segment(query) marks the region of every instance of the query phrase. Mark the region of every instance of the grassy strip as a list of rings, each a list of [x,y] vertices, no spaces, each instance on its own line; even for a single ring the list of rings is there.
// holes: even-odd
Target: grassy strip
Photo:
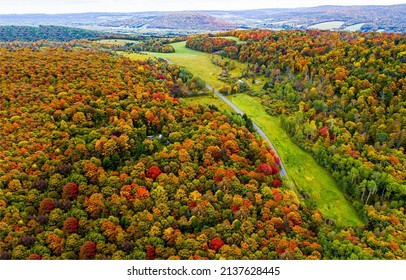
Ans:
[[[189,98],[184,98],[180,100],[187,105],[196,105],[194,106],[203,105],[215,105],[219,110],[223,110],[227,111],[234,112],[232,108],[222,100],[215,95],[210,95],[206,96],[200,96]]]
[[[149,54],[143,53],[130,53],[121,51],[117,51],[117,54],[122,55],[129,58],[133,60],[146,60],[151,59],[155,60],[158,59],[154,56]]]
[[[244,94],[239,94],[230,97],[230,100],[250,117],[267,135],[278,151],[288,173],[294,183],[297,190],[306,192],[316,204],[316,206],[325,216],[334,220],[338,225],[353,226],[358,226],[363,224],[352,205],[347,201],[329,172],[319,165],[312,156],[293,143],[290,138],[280,125],[278,117],[273,117],[267,114],[259,101],[252,97]]]
[[[175,53],[156,53],[148,52],[148,54],[158,57],[161,57],[169,60],[175,63],[186,67],[195,75],[201,78],[209,84],[216,89],[219,89],[226,84],[222,81],[218,80],[218,78],[222,72],[222,68],[213,64],[210,58],[211,54],[206,53],[197,51],[185,47],[185,41],[171,44],[175,49]],[[243,69],[245,69],[246,65],[237,61],[234,61],[236,68],[230,72],[231,77],[240,77]],[[226,58],[222,59],[230,60]]]

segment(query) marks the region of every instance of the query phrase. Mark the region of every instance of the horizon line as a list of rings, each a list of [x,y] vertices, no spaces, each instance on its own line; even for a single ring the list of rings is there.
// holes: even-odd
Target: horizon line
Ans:
[[[130,12],[116,11],[85,11],[77,12],[55,13],[48,13],[44,12],[44,13],[39,12],[31,13],[1,13],[0,11],[0,16],[9,15],[57,15],[80,14],[126,14],[149,13],[160,13],[166,12],[170,13],[179,12],[232,12],[245,11],[268,10],[285,10],[304,9],[308,9],[320,7],[359,7],[380,6],[384,7],[395,6],[406,5],[406,3],[402,3],[398,4],[391,4],[387,5],[377,4],[359,5],[355,4],[351,5],[328,5],[306,6],[291,7],[267,8],[241,9],[228,9],[230,10],[222,9],[207,9],[185,10],[156,10],[134,11]]]

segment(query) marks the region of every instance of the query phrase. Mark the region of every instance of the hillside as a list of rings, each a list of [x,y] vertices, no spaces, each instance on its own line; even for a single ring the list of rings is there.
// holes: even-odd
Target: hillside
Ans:
[[[379,222],[388,221],[395,216],[400,220],[405,219],[404,210],[406,194],[405,175],[406,158],[404,153],[406,131],[404,103],[405,79],[405,36],[400,34],[358,33],[348,33],[325,31],[279,31],[260,30],[256,31],[234,31],[221,34],[221,36],[236,36],[241,40],[248,40],[246,44],[240,45],[238,53],[228,52],[226,47],[220,53],[248,64],[242,76],[248,79],[264,79],[262,90],[248,91],[249,97],[231,97],[231,100],[254,100],[248,104],[260,102],[269,115],[279,118],[281,125],[295,143],[313,155],[320,165],[330,171],[341,189],[353,203],[361,215],[368,219],[367,230],[357,237],[361,239],[379,227],[381,232],[391,232],[404,240],[404,229],[394,233],[390,224],[384,225]],[[205,46],[204,51],[211,51],[216,41],[205,36],[192,36],[186,44],[190,47]],[[310,205],[316,200],[320,198],[320,194],[303,191],[303,198]],[[334,238],[338,240],[344,236],[338,235]],[[309,176],[304,170],[303,176]]]
[[[405,35],[371,33],[366,35],[325,31],[308,31],[276,32],[264,30],[262,31],[234,31],[224,34],[237,36],[242,40],[252,40],[241,46],[238,50],[223,46],[222,55],[236,58],[243,62],[248,62],[249,66],[243,75],[249,77],[264,75],[266,80],[263,90],[254,94],[265,95],[262,101],[268,107],[271,114],[282,114],[289,118],[283,120],[288,131],[307,149],[319,154],[324,146],[327,154],[318,159],[334,171],[352,167],[342,167],[331,162],[339,160],[339,155],[346,154],[355,161],[364,162],[358,169],[370,169],[379,172],[382,181],[377,191],[383,195],[388,187],[390,195],[403,198],[406,194],[405,175],[404,165],[406,160],[403,149],[406,143],[405,135],[404,111],[402,105],[405,101],[402,92],[405,87]],[[222,45],[217,43],[225,39],[205,36],[195,36],[188,39],[185,46],[198,49],[203,46],[202,50],[208,52],[217,51]],[[368,170],[361,178],[345,183],[344,188],[354,187],[354,182],[360,182],[364,179],[377,181],[377,175]],[[349,190],[354,194],[360,191]],[[391,175],[388,179],[387,172]]]
[[[217,31],[234,29],[235,25],[226,22],[209,15],[205,14],[197,13],[172,13],[157,17],[147,24],[147,28],[169,29],[182,30],[196,31],[207,30],[205,31],[215,30]]]
[[[59,26],[42,26],[42,25],[38,27],[28,26],[0,26],[0,42],[20,41],[27,42],[32,42],[40,40],[45,40],[63,42],[80,39],[89,39],[100,38],[104,33],[89,30]]]
[[[255,21],[255,27],[260,28],[293,29],[306,29],[313,28],[314,25],[323,23],[328,25],[324,29],[345,30],[352,30],[351,27],[357,25],[354,30],[369,31],[376,31],[406,33],[406,3],[401,5],[379,6],[374,5],[368,6],[323,6],[306,8],[261,10],[234,12],[229,12],[222,17],[227,18],[227,15],[237,21],[241,21],[241,19],[249,19]],[[335,26],[328,26],[329,22],[341,21],[343,25]],[[249,29],[253,25],[246,24]]]
[[[298,204],[292,191],[284,186],[279,174],[278,160],[272,150],[258,137],[249,132],[242,117],[203,106],[184,106],[171,96],[176,84],[188,79],[178,67],[153,60],[135,62],[98,51],[73,49],[68,44],[63,48],[18,48],[15,43],[13,50],[1,49],[0,122],[1,129],[0,144],[0,259],[276,259],[318,259],[323,257],[318,232],[323,220],[319,212],[308,209]]]
[[[234,11],[207,11],[177,12],[169,13],[165,12],[93,13],[46,15],[42,14],[2,15],[0,19],[0,25],[27,25],[31,26],[46,25],[58,25],[124,33],[162,34],[189,34],[193,31],[218,31],[238,28],[249,29],[255,28],[260,29],[305,29],[318,28],[317,24],[322,24],[321,29],[328,29],[356,31],[374,31],[406,33],[406,4],[399,5],[377,6],[323,6],[308,8],[280,9],[269,9]],[[334,22],[343,22],[339,25],[334,25]]]

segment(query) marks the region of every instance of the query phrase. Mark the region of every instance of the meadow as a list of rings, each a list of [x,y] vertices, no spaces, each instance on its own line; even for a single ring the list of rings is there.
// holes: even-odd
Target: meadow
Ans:
[[[203,105],[203,106],[212,105],[216,106],[219,110],[224,111],[228,111],[233,112],[233,109],[227,104],[222,100],[215,95],[208,95],[206,96],[198,96],[189,98],[185,98],[181,99],[181,102],[187,105],[192,105],[196,106]]]
[[[185,47],[185,41],[170,44],[175,48],[175,53],[158,53],[146,52],[148,54],[166,59],[174,63],[185,66],[195,75],[203,79],[210,85],[216,89],[219,89],[226,84],[226,83],[218,79],[222,72],[222,68],[218,66],[213,64],[210,59],[212,55],[207,53],[196,51]],[[230,71],[230,77],[235,77],[239,78],[241,74],[242,70],[246,68],[246,65],[237,61],[233,61],[235,64],[236,68]],[[225,60],[232,61],[227,58],[222,58]]]
[[[328,21],[330,22],[325,22],[313,25],[308,28],[314,29],[327,30],[336,29],[334,28],[339,28],[345,23],[342,21]]]
[[[343,30],[350,31],[354,31],[352,32],[359,31],[361,28],[365,23],[358,23],[360,24],[356,24],[348,26]]]
[[[155,60],[157,59],[156,56],[151,55],[146,53],[130,53],[122,51],[117,51],[117,54],[122,55],[131,59],[136,60],[146,60],[151,59]]]

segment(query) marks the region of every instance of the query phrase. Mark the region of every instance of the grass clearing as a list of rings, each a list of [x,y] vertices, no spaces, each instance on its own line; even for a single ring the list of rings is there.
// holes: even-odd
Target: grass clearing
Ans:
[[[122,55],[131,59],[136,60],[146,60],[151,59],[156,60],[156,57],[152,55],[145,53],[130,53],[121,51],[117,51],[117,54]]]
[[[219,89],[226,84],[218,78],[222,71],[221,67],[217,66],[212,63],[210,58],[213,54],[210,54],[186,48],[185,41],[170,44],[175,48],[176,53],[159,53],[147,52],[147,54],[167,59],[175,63],[186,67],[195,75],[201,78],[216,89]],[[230,72],[230,77],[240,77],[243,69],[245,69],[246,65],[237,61],[234,61],[236,68]],[[226,58],[222,58],[226,60],[231,60]]]
[[[319,165],[312,156],[293,143],[288,134],[282,128],[279,123],[279,118],[270,116],[266,113],[264,108],[256,98],[243,94],[239,94],[228,97],[232,102],[249,116],[266,134],[276,148],[281,158],[290,177],[294,183],[297,190],[304,191],[309,194],[316,203],[318,209],[327,217],[334,220],[338,225],[353,226],[358,226],[363,224],[352,205],[347,201],[329,172]]]
[[[330,22],[325,22],[317,24],[308,27],[311,29],[329,30],[332,29],[340,28],[344,23],[343,21],[328,21]]]
[[[215,105],[218,109],[227,111],[234,112],[232,108],[222,100],[215,95],[210,95],[206,96],[200,96],[194,97],[182,98],[181,101],[187,105],[192,105],[196,106],[201,105]]]

